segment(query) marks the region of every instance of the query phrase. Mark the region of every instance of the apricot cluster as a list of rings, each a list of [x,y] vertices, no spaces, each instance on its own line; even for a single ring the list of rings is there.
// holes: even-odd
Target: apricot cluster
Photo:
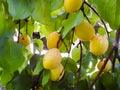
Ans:
[[[62,58],[61,54],[58,48],[61,46],[62,42],[60,36],[60,34],[56,31],[54,32],[53,32],[48,35],[47,42],[47,46],[49,50],[47,52],[44,56],[43,61],[43,65],[45,69],[49,69],[50,71],[50,80],[54,81],[58,81],[59,80],[63,77],[64,73],[64,68],[62,64],[61,65]]]
[[[105,53],[107,51],[109,43],[108,44],[108,40],[105,36],[101,35],[95,35],[95,32],[94,27],[89,23],[84,21],[82,22],[78,25],[76,26],[74,31],[76,36],[82,41],[90,41],[90,52],[94,54],[95,55],[101,55]]]

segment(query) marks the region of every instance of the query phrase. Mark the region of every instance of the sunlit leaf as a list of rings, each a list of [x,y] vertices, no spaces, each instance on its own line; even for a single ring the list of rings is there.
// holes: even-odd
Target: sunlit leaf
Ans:
[[[48,70],[44,70],[43,75],[42,82],[42,86],[43,86],[48,83],[48,82],[50,75],[50,71]]]
[[[43,69],[43,62],[42,57],[39,57],[38,61],[37,62],[36,66],[34,70],[33,75],[38,75]]]
[[[67,35],[70,30],[71,32],[71,29],[82,22],[84,18],[82,12],[80,11],[73,13],[68,16],[68,19],[64,20],[63,23],[64,28],[63,29],[62,38],[63,38]]]
[[[38,39],[34,39],[34,44],[37,50],[38,49],[40,52],[43,48],[43,44],[42,40]]]

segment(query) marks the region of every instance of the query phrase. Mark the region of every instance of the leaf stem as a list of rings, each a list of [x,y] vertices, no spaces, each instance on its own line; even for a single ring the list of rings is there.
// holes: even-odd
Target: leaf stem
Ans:
[[[17,44],[19,42],[20,32],[20,26],[21,28],[20,20],[18,20],[18,35],[17,39],[18,37]]]

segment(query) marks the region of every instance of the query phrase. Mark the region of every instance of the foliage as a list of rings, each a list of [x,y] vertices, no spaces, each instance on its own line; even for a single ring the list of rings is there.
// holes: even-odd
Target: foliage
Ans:
[[[84,0],[80,9],[74,12],[70,13],[66,12],[64,8],[64,0],[0,0],[0,85],[6,88],[6,90],[37,90],[40,86],[45,90],[114,90],[120,90],[120,53],[119,55],[120,49],[119,45],[120,29],[120,0]],[[57,81],[52,81],[48,78],[50,78],[50,70],[44,68],[43,63],[43,58],[45,54],[48,50],[46,40],[49,34],[54,31],[59,33],[62,45],[59,49],[61,53],[62,57],[62,64],[64,67],[64,74],[61,80]],[[109,45],[107,51],[103,54],[97,56],[91,53],[89,45],[90,45],[90,41],[82,41],[77,38],[74,34],[74,30],[77,25],[84,21],[89,22],[94,28],[96,34],[103,35],[108,37]],[[25,34],[29,36],[31,40],[30,45],[25,46],[19,43],[19,37],[21,34]],[[113,62],[112,70],[107,72],[102,72],[109,58]],[[107,58],[104,63],[100,70],[96,68],[98,61],[103,58]],[[78,47],[75,52],[77,57],[79,57],[79,60],[75,60],[72,57],[72,50]],[[78,48],[79,50],[79,55],[78,52]],[[96,47],[98,46],[93,46]]]

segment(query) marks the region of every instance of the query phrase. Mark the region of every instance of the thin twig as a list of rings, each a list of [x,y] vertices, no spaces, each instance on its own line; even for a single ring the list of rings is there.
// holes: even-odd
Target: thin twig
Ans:
[[[85,13],[84,8],[82,5],[81,10],[82,11],[84,16],[91,25],[91,23],[89,19]]]
[[[119,40],[120,34],[120,28],[119,28],[116,33],[116,37],[114,42],[113,43],[109,53],[105,60],[105,61],[99,72],[93,81],[89,89],[87,90],[92,90],[93,87],[96,82],[101,74],[106,65],[108,61],[112,55],[116,47],[118,47]]]
[[[118,47],[117,45],[114,51],[114,56],[112,64],[113,62],[112,71],[113,73],[114,71],[115,65],[116,57],[117,59],[119,55],[118,51]]]
[[[66,47],[66,50],[69,54],[70,51],[67,47],[67,46],[63,39],[62,40],[62,41],[65,47]]]
[[[39,81],[42,76],[44,69],[39,73],[39,74],[36,79],[34,83],[33,84],[32,89],[35,90],[37,90],[35,88],[39,85]]]
[[[82,45],[81,41],[79,42],[80,48],[80,58],[79,63],[79,67],[77,73],[78,71],[78,78],[74,88],[74,90],[78,90],[78,85],[80,81],[81,70],[82,62]]]
[[[72,35],[71,42],[74,46],[75,44],[73,41],[74,35],[74,31],[75,27],[73,28],[72,29]]]
[[[20,26],[21,28],[20,19],[18,22],[18,35],[17,40],[18,38],[17,43],[19,42],[20,32]]]
[[[85,4],[92,9],[95,14],[99,17],[105,28],[108,36],[109,38],[109,32],[105,23],[96,10],[88,3],[84,1]]]
[[[112,72],[114,72],[115,66],[116,57],[116,53],[115,53],[112,63],[113,64],[112,67]]]

